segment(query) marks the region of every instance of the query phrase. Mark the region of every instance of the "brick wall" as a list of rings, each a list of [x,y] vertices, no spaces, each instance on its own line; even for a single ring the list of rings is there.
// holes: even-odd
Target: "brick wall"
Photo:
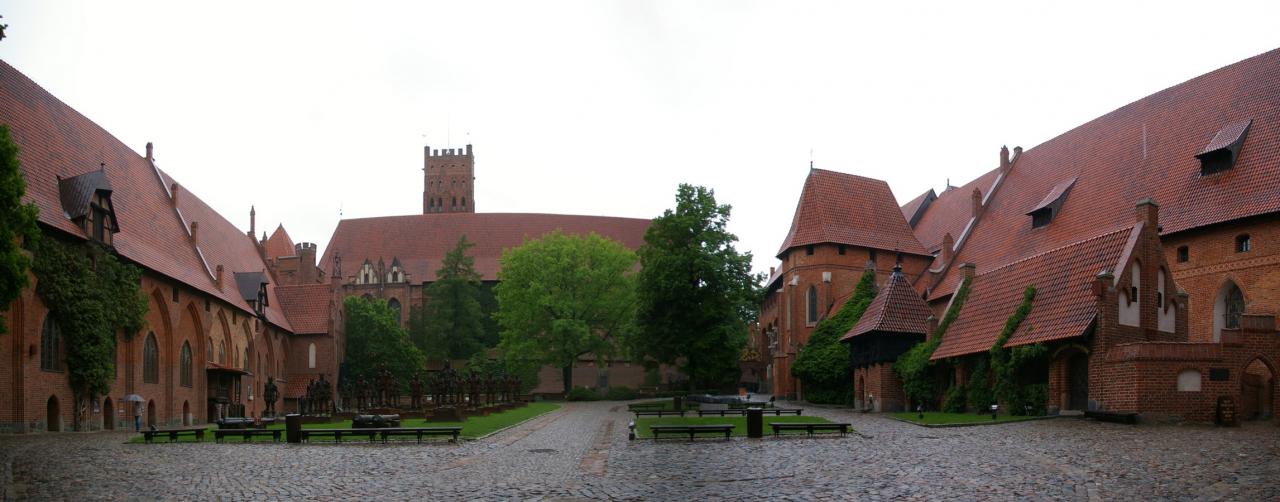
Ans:
[[[1244,293],[1247,313],[1265,313],[1274,315],[1280,312],[1280,219],[1273,216],[1262,216],[1163,237],[1163,249],[1178,285],[1190,295],[1190,339],[1196,341],[1213,341],[1214,303],[1227,281],[1233,281]],[[1235,252],[1235,238],[1243,233],[1250,236],[1251,249],[1246,252]],[[1177,261],[1178,248],[1187,247],[1188,262]]]

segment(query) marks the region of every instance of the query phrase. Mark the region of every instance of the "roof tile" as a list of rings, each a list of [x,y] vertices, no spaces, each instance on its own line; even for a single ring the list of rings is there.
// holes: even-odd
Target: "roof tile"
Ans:
[[[880,180],[820,169],[811,169],[803,188],[793,219],[792,225],[778,253],[779,257],[793,247],[822,243],[845,244],[922,255],[928,254],[913,234],[887,183]]]

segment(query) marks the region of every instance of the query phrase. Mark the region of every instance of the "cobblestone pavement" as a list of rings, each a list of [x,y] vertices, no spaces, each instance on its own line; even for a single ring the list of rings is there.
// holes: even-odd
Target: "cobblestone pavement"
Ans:
[[[125,433],[45,434],[0,437],[0,471],[6,494],[13,499],[66,500],[346,500],[355,498],[435,500],[578,499],[633,500],[726,500],[776,498],[787,500],[904,499],[913,500],[1063,499],[1094,500],[1280,500],[1280,426],[1256,423],[1233,429],[1191,426],[1128,426],[1062,419],[968,428],[930,429],[893,421],[885,417],[809,407],[805,413],[851,422],[860,435],[845,438],[670,441],[628,441],[625,405],[606,403],[570,403],[562,409],[485,439],[457,444],[403,445],[175,444],[131,445]]]

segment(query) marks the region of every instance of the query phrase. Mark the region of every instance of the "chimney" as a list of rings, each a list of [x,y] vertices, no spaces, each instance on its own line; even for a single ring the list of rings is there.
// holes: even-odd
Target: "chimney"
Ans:
[[[974,277],[976,269],[976,265],[970,262],[966,262],[959,265],[960,272],[963,279],[971,279]]]
[[[971,195],[971,217],[978,218],[981,213],[983,207],[982,204],[982,194],[980,190],[975,187]]]
[[[1095,279],[1092,285],[1092,293],[1096,296],[1100,297],[1104,296],[1108,289],[1114,282],[1114,275],[1110,272],[1104,270],[1095,276]]]
[[[933,315],[929,315],[927,319],[926,318],[927,327],[926,340],[932,340],[937,334],[939,320]]]
[[[222,288],[222,278],[224,267],[220,264],[215,267],[215,285],[221,292]]]
[[[775,273],[775,267],[771,266],[770,268],[770,272],[769,274],[771,278]]]
[[[153,151],[153,142],[147,142],[145,147],[146,155],[146,160],[154,162]]]
[[[178,204],[179,195],[180,187],[177,183],[173,183],[170,188],[171,192],[171,207],[176,208]]]
[[[1009,150],[1006,145],[1001,147],[1000,154],[1000,172],[1007,172],[1011,164],[1010,159],[1010,154]]]
[[[1144,225],[1152,229],[1158,229],[1159,219],[1158,221],[1159,206],[1152,198],[1146,198],[1136,202],[1136,218],[1138,222],[1143,222]]]
[[[198,234],[198,230],[199,226],[197,221],[192,221],[190,225],[190,239],[193,244],[198,244],[198,240],[197,238]]]
[[[942,265],[950,264],[953,258],[954,246],[954,240],[949,232],[944,235],[942,242],[942,247],[940,255]]]
[[[250,228],[248,232],[248,237],[252,238],[256,235],[256,212],[255,207],[251,205],[250,218]]]
[[[1016,146],[1013,150],[1013,154],[1012,161],[1015,162],[1019,159],[1023,151],[1022,147],[1020,146]]]

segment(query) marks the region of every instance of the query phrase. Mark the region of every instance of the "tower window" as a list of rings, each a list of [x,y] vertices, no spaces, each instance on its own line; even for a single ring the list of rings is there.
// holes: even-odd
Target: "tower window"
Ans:
[[[1189,246],[1181,246],[1177,248],[1177,262],[1184,263],[1189,261]]]
[[[869,261],[874,262],[876,261],[877,257],[877,253],[875,249],[869,249]]]
[[[1251,250],[1251,240],[1249,234],[1243,234],[1236,237],[1235,242],[1235,251],[1238,253],[1247,252]]]
[[[806,255],[813,255],[815,250],[815,249],[814,245],[807,245],[806,248]]]
[[[807,293],[807,317],[806,319],[808,324],[813,324],[817,322],[818,314],[818,301],[816,287],[810,286]]]
[[[838,245],[838,254],[841,255],[845,255],[846,253],[846,245],[842,244]]]

